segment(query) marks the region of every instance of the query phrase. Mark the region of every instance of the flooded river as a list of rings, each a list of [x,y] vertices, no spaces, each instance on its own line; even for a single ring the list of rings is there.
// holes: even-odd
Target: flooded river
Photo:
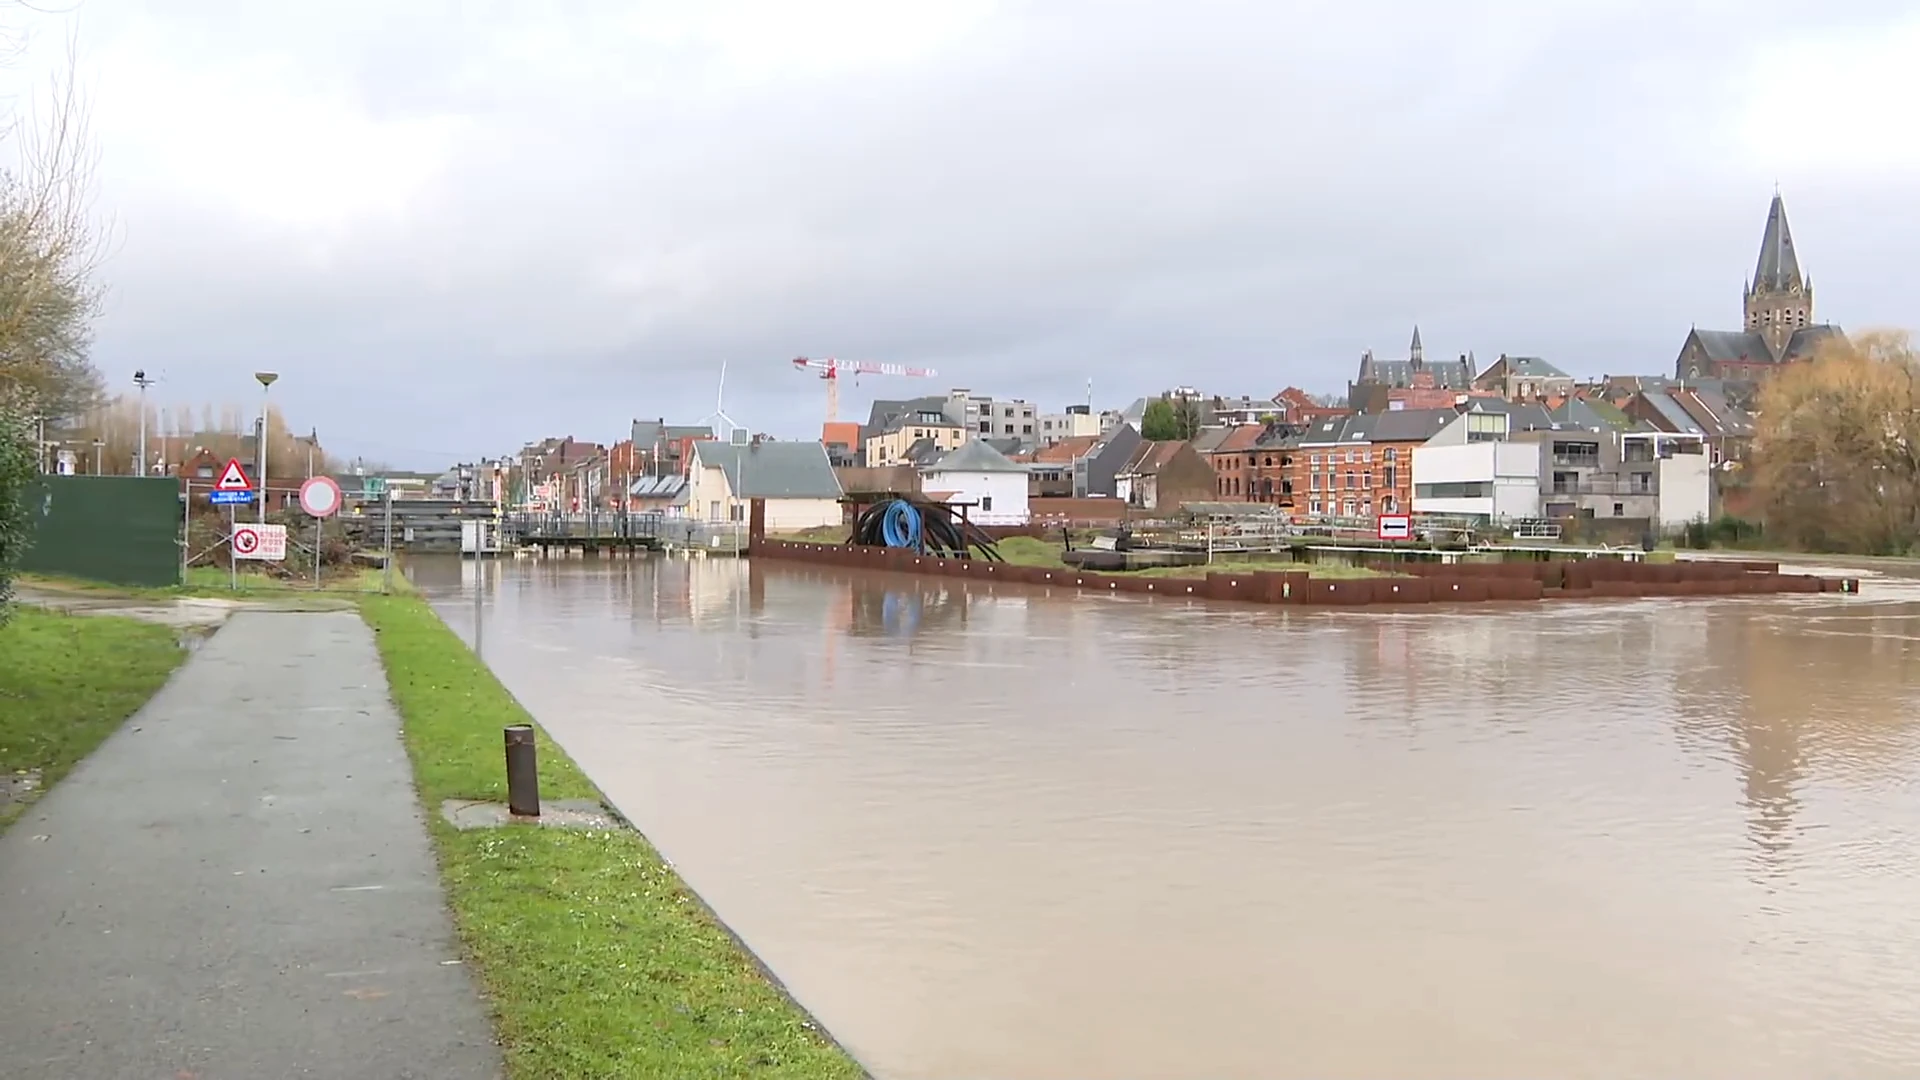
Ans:
[[[1912,1077],[1920,1070],[1920,583],[1869,584],[1864,595],[1593,602],[1475,610],[1309,612],[979,586],[783,563],[653,560],[490,564],[476,608],[472,566],[424,562],[417,575],[456,630],[471,635],[478,610],[483,656],[552,733],[806,1005],[884,1080],[1675,1077],[1711,1078]]]

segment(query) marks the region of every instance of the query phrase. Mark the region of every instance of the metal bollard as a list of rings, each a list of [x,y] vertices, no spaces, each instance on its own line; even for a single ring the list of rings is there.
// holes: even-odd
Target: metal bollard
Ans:
[[[530,725],[521,724],[508,726],[504,729],[509,811],[514,816],[536,817],[540,816],[540,803],[534,728]]]

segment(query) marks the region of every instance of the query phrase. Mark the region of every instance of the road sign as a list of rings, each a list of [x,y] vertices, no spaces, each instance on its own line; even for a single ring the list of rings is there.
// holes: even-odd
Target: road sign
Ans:
[[[214,486],[216,491],[248,491],[253,487],[243,467],[237,457],[228,461],[222,470]]]
[[[251,503],[254,494],[249,490],[236,490],[230,491],[214,490],[209,493],[209,502],[214,505],[245,505]]]
[[[317,518],[326,518],[337,512],[342,504],[342,493],[338,484],[329,477],[317,476],[305,481],[300,488],[298,498],[302,510],[310,516]]]
[[[1379,515],[1377,526],[1378,539],[1388,541],[1412,539],[1411,516],[1403,514]]]
[[[276,561],[284,560],[286,553],[286,531],[284,526],[258,523],[237,523],[234,527],[232,538],[233,553],[237,558]]]
[[[363,477],[362,482],[362,489],[365,497],[375,499],[382,498],[386,494],[387,483],[385,477]]]

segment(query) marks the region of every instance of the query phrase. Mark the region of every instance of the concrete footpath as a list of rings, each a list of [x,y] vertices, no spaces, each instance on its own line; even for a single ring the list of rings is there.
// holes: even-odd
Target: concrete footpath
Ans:
[[[364,1080],[497,1078],[503,1071],[482,1003],[458,950],[372,634],[354,613],[236,613],[141,712],[0,837],[0,1075],[15,1080],[254,1080],[270,1077]]]

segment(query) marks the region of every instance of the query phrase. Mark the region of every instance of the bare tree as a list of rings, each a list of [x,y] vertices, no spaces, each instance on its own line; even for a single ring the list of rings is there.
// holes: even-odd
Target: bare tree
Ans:
[[[65,72],[52,78],[40,108],[15,120],[5,132],[16,151],[15,167],[0,173],[0,379],[18,391],[32,392],[44,414],[67,419],[98,403],[102,383],[88,356],[101,297],[96,277],[105,249],[94,228],[92,199],[96,159],[89,136],[89,113],[76,88],[73,53],[70,46]]]
[[[1920,541],[1920,359],[1904,333],[1880,332],[1824,344],[1809,363],[1791,365],[1772,376],[1760,392],[1755,449],[1756,482],[1765,497],[1769,533],[1806,549],[1888,554],[1905,553]]]

